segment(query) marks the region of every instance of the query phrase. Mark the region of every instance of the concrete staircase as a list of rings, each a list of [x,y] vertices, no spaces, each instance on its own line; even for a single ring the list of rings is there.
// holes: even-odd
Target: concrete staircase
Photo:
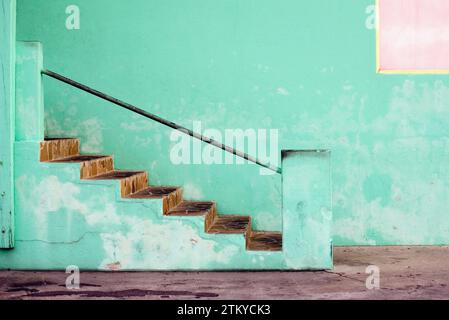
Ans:
[[[251,225],[251,217],[238,215],[218,215],[215,202],[207,202],[187,201],[183,200],[182,188],[169,186],[149,186],[149,176],[147,172],[142,171],[119,170],[114,168],[113,156],[104,155],[80,155],[80,139],[63,138],[59,139],[52,138],[40,143],[40,161],[52,163],[80,163],[80,180],[118,180],[120,184],[120,197],[128,199],[158,199],[162,200],[163,216],[182,217],[191,216],[204,217],[204,232],[211,234],[241,234],[245,236],[246,242],[246,250],[253,251],[282,251],[282,234],[278,232],[258,231],[253,231]]]
[[[251,217],[242,215],[218,215],[215,202],[184,201],[181,187],[149,185],[148,172],[115,169],[113,156],[80,154],[80,140],[68,138],[45,139],[43,83],[42,79],[43,63],[42,46],[39,42],[17,42],[16,94],[14,157],[14,213],[3,230],[8,230],[8,250],[0,250],[0,269],[35,270],[66,270],[67,266],[78,266],[81,270],[126,271],[296,270],[320,270],[332,268],[332,220],[330,151],[326,150],[281,150],[280,192],[282,228],[279,232],[253,231]],[[58,133],[46,131],[49,136],[70,135],[70,132]]]

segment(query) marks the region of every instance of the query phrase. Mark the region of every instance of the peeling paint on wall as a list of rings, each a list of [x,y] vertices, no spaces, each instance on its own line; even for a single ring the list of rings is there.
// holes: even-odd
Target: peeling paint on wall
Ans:
[[[246,250],[244,235],[205,234],[203,217],[171,217],[163,216],[161,199],[124,199],[120,197],[119,182],[108,180],[79,180],[79,164],[55,163],[43,163],[27,155],[39,152],[39,143],[31,142],[23,142],[16,145],[17,167],[16,185],[18,209],[17,247],[14,251],[0,252],[0,269],[8,268],[21,269],[62,269],[69,265],[76,265],[83,269],[104,270],[181,270],[278,269],[285,268],[282,252],[250,252]]]
[[[365,27],[366,7],[373,4],[373,0],[318,0],[311,2],[285,0],[281,4],[266,0],[196,1],[193,7],[192,2],[136,0],[133,6],[123,4],[111,5],[105,0],[91,1],[79,0],[79,4],[94,16],[104,16],[104,7],[108,8],[107,18],[83,21],[82,40],[75,39],[60,24],[58,5],[42,0],[21,0],[18,13],[18,31],[20,39],[38,39],[44,42],[46,67],[103,90],[166,118],[188,126],[195,120],[214,128],[277,128],[280,133],[279,147],[283,149],[332,149],[334,240],[335,245],[393,244],[449,244],[448,195],[449,191],[447,166],[449,162],[448,139],[449,81],[443,76],[389,76],[376,74],[376,53],[375,32]],[[191,195],[218,202],[219,212],[251,215],[257,229],[281,230],[280,177],[260,176],[255,166],[173,166],[169,158],[169,132],[160,126],[146,125],[133,115],[50,80],[46,80],[46,130],[51,137],[79,135],[90,151],[113,154],[118,167],[148,169],[151,184],[184,185],[198,186],[202,192]],[[278,88],[286,89],[288,95],[276,93]]]

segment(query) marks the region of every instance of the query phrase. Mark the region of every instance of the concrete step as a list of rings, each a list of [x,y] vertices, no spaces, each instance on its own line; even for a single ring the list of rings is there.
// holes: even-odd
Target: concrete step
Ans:
[[[207,231],[207,233],[214,234],[244,234],[248,232],[251,228],[251,219],[249,216],[229,215],[218,215],[210,227]]]
[[[128,195],[127,198],[134,199],[163,199],[163,214],[166,214],[172,209],[179,205],[182,201],[182,188],[177,187],[165,186],[150,186],[135,193]]]
[[[179,205],[167,212],[167,216],[205,216],[205,225],[204,229],[206,233],[208,229],[209,229],[215,219],[217,215],[216,210],[216,204],[213,202],[206,202],[186,201],[182,201]]]
[[[130,195],[138,192],[148,187],[148,176],[147,172],[141,171],[116,170],[109,172],[95,176],[86,180],[119,180],[120,184],[121,196],[126,197]]]
[[[173,216],[204,216],[211,212],[215,210],[215,202],[208,202],[186,201],[182,201],[179,205],[169,211],[166,215]]]
[[[279,232],[256,231],[252,231],[247,238],[246,245],[247,243],[247,250],[252,251],[282,251],[282,234]]]
[[[79,139],[71,138],[50,138],[40,143],[40,153],[39,158],[41,162],[49,162],[55,160],[69,157],[79,155],[80,149],[80,144]]]
[[[80,179],[86,179],[91,178],[114,171],[113,160],[112,156],[98,155],[77,155],[69,157],[55,160],[50,162],[63,163],[80,163]]]

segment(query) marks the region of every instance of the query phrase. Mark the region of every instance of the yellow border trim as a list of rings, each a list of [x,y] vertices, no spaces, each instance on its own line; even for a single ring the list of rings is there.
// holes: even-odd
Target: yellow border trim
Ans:
[[[376,0],[375,7],[375,20],[376,40],[376,72],[379,73],[381,72],[380,63],[380,15],[380,9],[379,11],[380,5],[380,1]]]
[[[376,0],[375,8],[376,19],[376,73],[383,74],[387,74],[410,75],[424,75],[439,74],[444,75],[449,74],[449,69],[436,69],[420,70],[416,69],[416,70],[412,69],[408,70],[407,69],[389,70],[382,70],[380,63],[380,0]]]
[[[401,69],[395,70],[382,70],[378,69],[377,73],[382,74],[401,74],[420,75],[445,74],[449,74],[449,69],[445,69],[427,70],[399,70]]]

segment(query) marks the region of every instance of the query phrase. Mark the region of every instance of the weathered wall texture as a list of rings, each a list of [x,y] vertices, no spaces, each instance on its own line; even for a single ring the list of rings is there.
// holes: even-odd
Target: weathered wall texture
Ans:
[[[156,199],[125,199],[120,198],[119,181],[83,181],[79,179],[80,169],[79,164],[38,163],[39,144],[34,142],[18,142],[16,146],[16,182],[17,208],[16,249],[8,251],[0,251],[0,269],[8,268],[19,269],[64,269],[71,264],[83,269],[118,270],[175,270],[266,269],[279,269],[286,268],[282,252],[250,252],[245,250],[245,239],[243,235],[227,235],[205,234],[203,217],[168,217],[162,215],[162,200]]]
[[[15,40],[16,32],[15,28],[16,22],[16,0],[0,0],[0,249],[8,249],[14,247],[14,195],[13,170],[14,166],[13,159],[14,127],[15,101],[15,87],[14,83],[15,63]]]
[[[276,128],[280,130],[280,149],[299,149],[320,148],[332,150],[334,243],[340,245],[371,244],[449,244],[449,238],[449,136],[449,82],[446,76],[390,76],[376,74],[375,31],[366,27],[366,9],[374,0],[322,0],[308,1],[286,0],[221,0],[157,1],[139,0],[123,2],[76,0],[70,2],[81,8],[81,29],[68,31],[65,26],[67,1],[18,0],[18,40],[41,40],[44,46],[45,66],[56,71],[188,127],[196,120],[202,121],[203,128]],[[281,230],[281,182],[279,176],[260,176],[256,166],[197,165],[176,167],[169,162],[170,130],[48,79],[46,83],[46,133],[51,136],[76,136],[81,138],[84,152],[114,153],[117,167],[149,170],[153,184],[184,185],[186,196],[199,200],[216,200],[221,213],[252,214],[257,229]],[[67,241],[78,241],[80,235],[74,235]],[[84,196],[80,194],[79,205],[84,206]]]

